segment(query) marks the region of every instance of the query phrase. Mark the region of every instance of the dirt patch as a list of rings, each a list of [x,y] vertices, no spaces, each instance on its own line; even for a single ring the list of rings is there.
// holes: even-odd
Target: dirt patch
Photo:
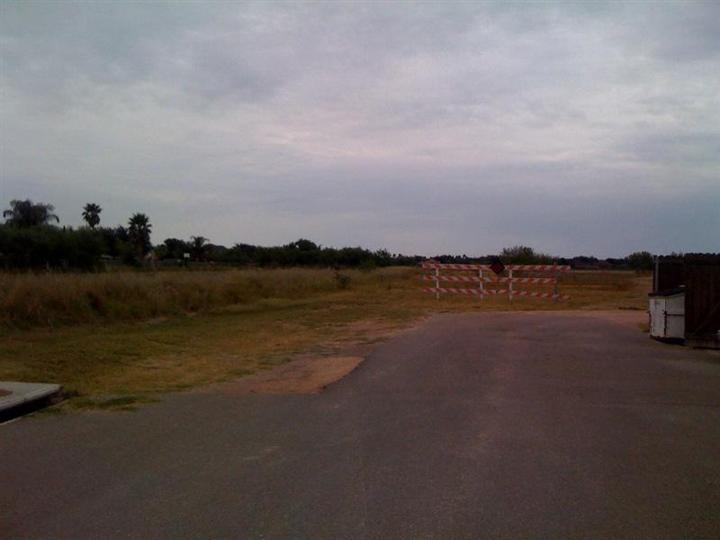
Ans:
[[[427,318],[422,318],[409,323],[402,323],[374,320],[361,320],[344,325],[343,337],[323,340],[315,349],[294,356],[291,360],[267,370],[257,372],[229,382],[210,385],[197,389],[200,393],[224,393],[237,395],[252,394],[312,394],[321,392],[324,388],[346,376],[362,362],[378,344],[401,333],[409,331],[421,325]]]
[[[3,389],[0,389],[0,397],[9,395],[11,392],[8,391]]]
[[[356,368],[364,359],[360,356],[331,356],[329,357],[311,357],[299,358],[270,370],[257,373],[232,382],[213,385],[200,390],[204,392],[235,394],[310,394],[317,393],[330,384],[339,380]]]

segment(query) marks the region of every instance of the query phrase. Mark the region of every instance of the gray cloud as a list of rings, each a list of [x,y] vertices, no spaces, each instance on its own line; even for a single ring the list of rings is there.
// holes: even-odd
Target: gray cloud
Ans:
[[[78,224],[81,206],[90,199],[103,205],[105,221],[120,222],[136,209],[148,212],[155,224],[155,240],[200,233],[218,242],[281,243],[306,235],[326,245],[360,244],[397,251],[486,253],[519,242],[559,254],[621,255],[633,250],[718,250],[720,188],[720,36],[711,24],[720,16],[716,3],[389,3],[107,3],[5,2],[1,8],[0,200],[29,196],[55,203],[63,223]]]

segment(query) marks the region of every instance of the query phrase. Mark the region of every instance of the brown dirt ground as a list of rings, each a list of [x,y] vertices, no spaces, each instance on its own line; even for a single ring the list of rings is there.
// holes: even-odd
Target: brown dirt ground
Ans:
[[[260,372],[231,382],[216,384],[198,391],[208,392],[211,387],[213,392],[229,394],[311,394],[320,392],[328,385],[344,377],[359,365],[365,359],[360,356],[332,356],[328,357],[313,357],[299,358],[269,370]]]
[[[322,343],[321,351],[316,353],[304,353],[296,356],[291,360],[276,367],[256,373],[228,382],[214,384],[195,390],[202,393],[251,394],[312,394],[321,392],[327,386],[343,378],[357,367],[378,343],[386,340],[400,333],[419,326],[425,319],[408,326],[376,321],[365,320],[350,324],[351,333],[359,337],[351,340],[329,340]]]

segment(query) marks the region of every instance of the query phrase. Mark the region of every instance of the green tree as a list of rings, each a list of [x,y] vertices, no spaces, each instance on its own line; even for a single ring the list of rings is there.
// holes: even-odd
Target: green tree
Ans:
[[[83,209],[82,216],[90,228],[94,229],[100,222],[100,213],[102,212],[102,208],[98,204],[94,203],[87,203]]]
[[[208,239],[202,236],[191,236],[190,248],[190,252],[194,260],[201,261],[205,260],[209,248]]]
[[[376,265],[384,267],[392,265],[393,258],[391,254],[385,249],[379,249],[373,253]]]
[[[52,204],[38,203],[33,203],[30,199],[24,200],[11,200],[9,209],[3,211],[3,216],[8,224],[24,228],[48,224],[52,221],[59,222],[58,216],[53,213],[55,209]]]
[[[642,251],[638,252],[634,252],[626,257],[628,264],[632,269],[639,270],[652,270],[654,261],[653,260],[653,255],[646,251]]]
[[[152,248],[150,237],[152,226],[147,215],[143,213],[134,213],[128,221],[128,227],[127,231],[130,242],[135,249],[138,259],[142,259]]]
[[[522,245],[519,245],[508,248],[504,248],[501,253],[500,257],[504,263],[521,264],[544,264],[552,262],[552,257],[546,254],[540,253],[536,253],[533,248]]]
[[[174,259],[184,259],[184,253],[191,253],[189,242],[175,238],[166,238],[163,243],[165,253],[163,258]]]
[[[295,249],[301,251],[317,251],[321,247],[309,240],[302,238],[286,246],[289,249]]]
[[[30,227],[20,227],[4,224],[0,228],[0,266],[10,269],[55,269],[93,270],[101,266],[100,257],[103,250],[103,239],[99,232],[85,228],[75,230],[69,227],[40,226]]]

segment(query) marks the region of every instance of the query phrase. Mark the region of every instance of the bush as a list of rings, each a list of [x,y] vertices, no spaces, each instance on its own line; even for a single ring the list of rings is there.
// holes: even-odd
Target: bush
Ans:
[[[97,269],[101,266],[100,257],[103,251],[103,237],[99,231],[84,228],[76,230],[49,226],[40,226],[21,228],[10,225],[0,225],[0,264],[6,269],[68,269],[91,270]]]
[[[553,262],[553,258],[549,255],[541,253],[537,253],[530,247],[522,245],[518,245],[510,248],[504,248],[501,253],[500,257],[504,263],[515,264],[550,264]]]
[[[336,283],[339,289],[343,290],[349,288],[351,281],[350,275],[340,273],[336,271],[334,277]]]

